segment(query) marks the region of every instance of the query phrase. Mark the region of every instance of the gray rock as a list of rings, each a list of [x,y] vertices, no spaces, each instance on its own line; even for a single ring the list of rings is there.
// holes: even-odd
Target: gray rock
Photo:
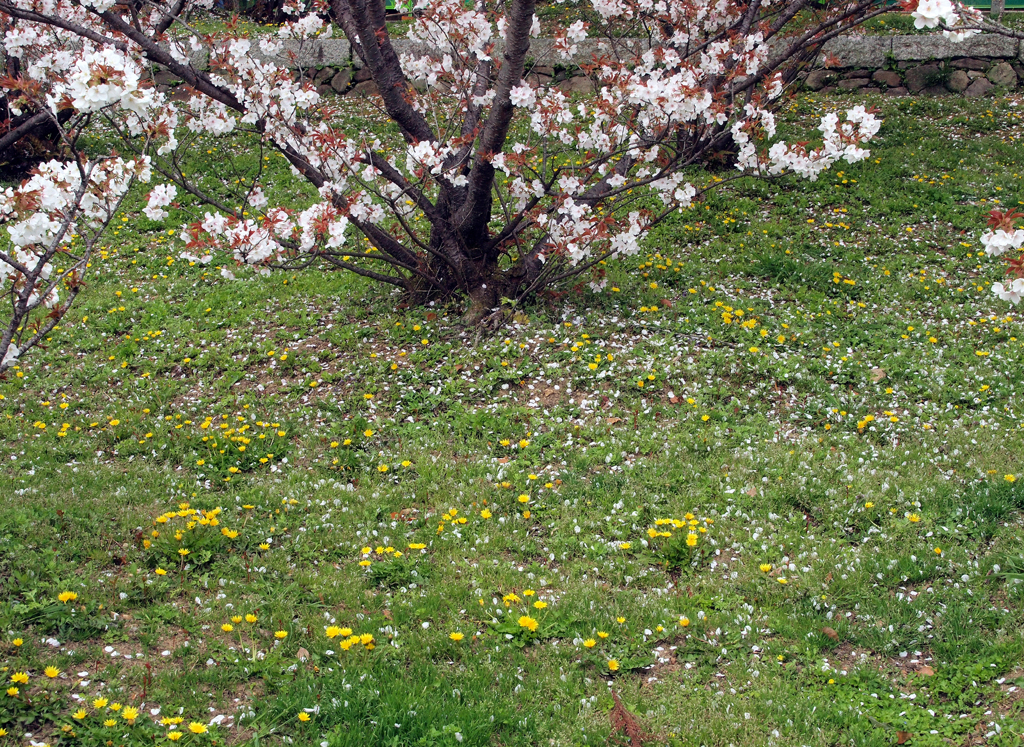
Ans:
[[[348,87],[352,78],[352,74],[350,68],[344,68],[335,74],[330,81],[331,88],[337,93],[343,93]]]
[[[905,76],[907,88],[913,93],[917,93],[930,86],[937,84],[941,78],[941,71],[938,64],[930,63],[907,69]]]
[[[1017,74],[1009,63],[1005,62],[1000,62],[987,72],[987,79],[995,85],[1012,88],[1017,86]]]
[[[867,95],[880,94],[882,91],[882,89],[875,87],[869,87],[860,89],[860,93]]]
[[[358,83],[371,80],[372,75],[368,69],[364,68],[359,68],[354,72],[353,80]]]
[[[979,78],[972,82],[969,87],[965,90],[964,95],[970,98],[977,98],[985,95],[994,88],[993,84],[985,78]]]
[[[594,93],[597,89],[592,79],[586,76],[581,75],[574,77],[568,81],[568,91],[576,93]]]
[[[318,71],[316,73],[313,77],[313,83],[318,86],[328,82],[333,77],[334,69],[329,67],[325,67]]]
[[[948,96],[952,94],[945,86],[941,84],[930,86],[924,89],[920,93],[921,95],[936,96]]]
[[[1017,40],[994,34],[981,34],[968,38],[961,42],[953,42],[938,34],[897,36],[892,39],[892,56],[898,61],[925,60],[954,57],[1016,57],[1018,52],[1018,44]]]
[[[827,71],[823,70],[814,70],[808,74],[805,83],[806,87],[813,91],[821,90],[831,79],[833,75]]]
[[[902,85],[902,79],[898,72],[886,70],[876,70],[871,79],[876,83],[883,84],[890,88]]]
[[[985,74],[980,71],[968,71],[967,74],[969,79],[973,81],[979,78],[984,78]]]
[[[296,40],[286,40],[280,53],[272,57],[263,54],[258,45],[254,42],[252,46],[253,55],[260,59],[269,59],[282,66],[293,68],[305,68],[339,66],[348,64],[350,56],[350,47],[347,39],[332,39],[319,40],[300,42]]]
[[[846,73],[842,75],[842,79],[847,79],[870,78],[873,71],[867,70],[854,70]]]
[[[839,89],[834,86],[826,86],[825,88],[821,89],[821,93],[825,94],[829,94],[834,92]]]
[[[1018,79],[1024,78],[1024,64],[1016,62],[1010,62],[1011,66],[1017,74]]]
[[[317,92],[322,96],[329,94],[334,95],[335,91],[331,87],[329,84],[322,84],[317,87]]]
[[[1019,40],[995,34],[980,34],[969,38],[957,44],[961,54],[969,55],[976,58],[981,57],[1011,58],[1018,56],[1019,46]]]
[[[909,92],[907,88],[903,87],[897,87],[893,88],[889,88],[886,92],[887,95],[891,97],[900,97],[907,96]]]
[[[822,49],[822,56],[827,57],[834,57],[839,60],[838,67],[876,68],[883,67],[892,49],[892,38],[876,36],[850,35],[838,37],[827,42]]]
[[[368,80],[357,83],[349,92],[350,95],[368,97],[378,95],[378,89],[376,83],[371,80]]]
[[[967,72],[961,69],[957,69],[951,74],[946,84],[949,90],[958,93],[964,92],[969,85],[971,80]]]
[[[176,75],[164,69],[158,69],[153,76],[154,83],[160,86],[168,86],[176,84],[180,82],[180,78]]]
[[[990,65],[990,62],[984,60],[973,58],[964,58],[951,61],[951,66],[955,68],[969,70],[982,71],[987,70]]]
[[[868,85],[869,81],[867,78],[861,78],[857,79],[839,80],[838,87],[842,90],[853,90],[862,88]]]

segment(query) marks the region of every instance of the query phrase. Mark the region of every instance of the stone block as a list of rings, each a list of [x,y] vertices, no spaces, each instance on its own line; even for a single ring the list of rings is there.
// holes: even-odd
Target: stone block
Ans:
[[[353,95],[366,97],[379,95],[378,89],[376,83],[371,80],[367,80],[358,83],[350,90],[349,95]]]
[[[946,84],[949,90],[958,93],[964,92],[970,84],[971,80],[967,72],[961,69],[956,69],[950,76]]]
[[[888,70],[876,70],[871,79],[876,83],[882,84],[890,88],[902,85],[902,79],[898,72]]]
[[[806,87],[813,91],[821,90],[835,76],[827,71],[823,70],[813,70],[808,75],[805,81]]]
[[[353,80],[357,83],[359,83],[371,80],[372,75],[368,69],[364,68],[360,68],[355,71],[353,76]]]
[[[159,69],[154,74],[153,79],[155,84],[161,86],[170,86],[181,82],[178,76],[164,69]]]
[[[909,92],[907,88],[901,86],[899,87],[889,88],[886,92],[887,95],[891,97],[900,97],[907,96]]]
[[[860,70],[855,70],[844,73],[842,76],[843,79],[847,79],[870,78],[872,74],[871,70],[862,69]]]
[[[865,95],[881,94],[882,90],[881,88],[873,87],[861,88],[859,92]]]
[[[330,80],[330,87],[337,93],[342,93],[346,91],[352,79],[352,71],[348,68],[344,68],[336,73]]]
[[[990,61],[973,58],[962,58],[951,61],[951,65],[953,68],[979,71],[985,71],[990,67],[991,63]]]
[[[910,92],[917,93],[930,86],[934,86],[941,81],[941,70],[938,64],[934,63],[929,63],[907,69],[905,74],[906,84]]]
[[[856,79],[840,80],[837,86],[842,90],[855,90],[867,86],[870,81],[866,78],[860,78]]]
[[[346,39],[326,39],[300,42],[296,40],[284,40],[281,52],[270,59],[277,64],[292,68],[306,68],[339,66],[348,65],[351,54],[350,45]],[[253,43],[252,50],[255,57],[263,59],[269,58],[259,49],[258,44]]]
[[[985,78],[978,78],[970,84],[970,86],[965,90],[964,95],[970,98],[978,98],[985,95],[994,88],[993,84]]]
[[[948,96],[953,93],[944,85],[938,84],[927,87],[920,92],[921,95],[936,96]]]
[[[559,88],[564,92],[571,93],[593,93],[597,90],[593,81],[587,76],[581,75],[574,77],[559,84]]]
[[[855,35],[835,37],[823,46],[822,53],[823,58],[836,58],[838,62],[837,67],[875,68],[883,68],[892,49],[892,39],[888,37]]]
[[[1016,40],[994,34],[980,34],[966,39],[960,42],[954,42],[938,34],[898,36],[892,38],[892,55],[898,61],[926,60],[955,57],[995,57],[1008,58],[1017,56],[1019,44]]]
[[[1008,62],[1000,62],[987,72],[987,76],[988,80],[995,85],[1013,88],[1017,86],[1017,74]]]

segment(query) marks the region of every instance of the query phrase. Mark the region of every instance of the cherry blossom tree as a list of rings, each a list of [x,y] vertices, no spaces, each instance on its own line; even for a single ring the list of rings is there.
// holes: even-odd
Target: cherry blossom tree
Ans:
[[[336,267],[400,289],[411,304],[456,296],[467,300],[466,322],[477,323],[502,306],[579,277],[597,291],[604,286],[604,262],[636,253],[651,227],[675,211],[688,209],[706,190],[744,176],[814,178],[838,160],[861,161],[881,122],[862,106],[823,115],[816,130],[790,143],[778,137],[775,117],[797,76],[815,60],[824,43],[887,9],[879,0],[592,0],[594,22],[567,23],[539,42],[535,0],[481,0],[471,8],[461,0],[418,0],[406,43],[391,37],[382,0],[317,0],[311,5],[285,4],[290,17],[273,38],[240,38],[231,31],[201,34],[186,21],[198,0],[144,0],[116,6],[113,0],[0,0],[6,54],[19,59],[21,74],[4,82],[11,105],[59,114],[71,110],[79,122],[108,128],[119,136],[125,171],[144,169],[158,178],[143,212],[153,220],[165,219],[171,205],[196,211],[180,235],[182,255],[198,263],[231,258],[242,271],[265,273],[277,268]],[[308,80],[294,74],[308,47],[330,35],[329,10],[378,88],[377,106],[393,129],[339,125],[342,101],[322,96]],[[195,155],[226,136],[247,142],[255,165],[244,174],[212,184]],[[272,154],[286,159],[296,183],[314,188],[305,209],[286,207],[267,184],[266,162]],[[575,97],[530,73],[536,64],[578,66],[593,82],[595,94]],[[148,82],[158,67],[183,80],[188,96],[172,98]],[[733,152],[734,175],[710,180],[702,168],[713,153]],[[13,285],[38,283],[15,264]]]

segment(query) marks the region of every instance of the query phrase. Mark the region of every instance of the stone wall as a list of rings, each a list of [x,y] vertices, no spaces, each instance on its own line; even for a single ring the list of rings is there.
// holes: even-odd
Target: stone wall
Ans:
[[[901,36],[877,36],[855,35],[840,37],[826,44],[817,66],[802,77],[804,85],[812,91],[879,93],[894,95],[916,94],[982,96],[992,91],[1012,90],[1024,85],[1024,42],[990,34],[979,35],[954,44],[939,34]],[[283,53],[274,60],[293,69],[296,77],[311,80],[322,93],[365,95],[376,93],[375,85],[345,39],[329,39],[303,43],[288,42]],[[588,40],[581,44],[575,59],[567,64],[558,60],[551,50],[552,39],[536,39],[531,42],[530,59],[527,80],[537,83],[553,82],[565,92],[592,92],[595,87],[575,63],[586,62],[596,53],[614,53],[603,40]],[[395,39],[393,43],[398,53],[429,53],[423,47],[403,39]],[[157,72],[156,81],[160,86],[173,89],[178,82],[168,72]],[[192,63],[205,67],[206,56],[200,52]],[[619,44],[635,46],[644,44],[639,40],[621,40]]]
[[[808,73],[803,83],[811,90],[824,92],[855,91],[866,93],[945,95],[960,94],[969,97],[981,97],[991,92],[1014,90],[1024,82],[1024,52],[1019,41],[996,35],[982,34],[955,44],[940,35],[877,37],[841,37],[826,45],[821,66]]]

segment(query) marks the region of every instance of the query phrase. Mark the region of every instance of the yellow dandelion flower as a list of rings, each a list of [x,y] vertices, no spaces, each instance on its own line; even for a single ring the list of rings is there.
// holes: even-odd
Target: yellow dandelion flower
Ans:
[[[527,629],[532,632],[536,631],[538,627],[538,622],[531,617],[527,616],[521,616],[518,620],[518,624],[522,627]]]

